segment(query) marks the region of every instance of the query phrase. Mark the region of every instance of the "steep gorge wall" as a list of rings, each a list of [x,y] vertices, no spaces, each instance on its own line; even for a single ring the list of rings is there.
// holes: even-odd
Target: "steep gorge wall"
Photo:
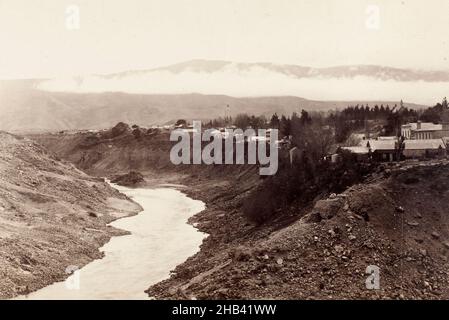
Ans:
[[[288,225],[275,229],[270,225],[257,227],[245,225],[238,214],[232,213],[223,216],[219,210],[209,210],[197,217],[201,230],[213,230],[214,221],[218,221],[216,229],[227,227],[229,232],[215,232],[215,238],[207,240],[200,253],[176,269],[173,277],[150,288],[149,294],[160,298],[235,299],[438,299],[449,298],[449,216],[448,212],[449,192],[449,164],[445,161],[424,163],[402,164],[394,167],[388,175],[353,186],[341,193],[318,201],[295,221]],[[370,290],[365,286],[368,275],[365,270],[370,266],[380,268],[380,286],[378,290]]]
[[[109,130],[97,133],[51,134],[43,134],[29,135],[30,138],[41,144],[58,156],[74,164],[78,168],[95,176],[108,176],[127,173],[132,170],[150,174],[175,173],[187,175],[194,178],[198,176],[213,178],[229,178],[244,173],[254,173],[254,179],[259,179],[256,166],[252,165],[173,165],[170,160],[170,151],[174,143],[170,141],[169,132],[152,132],[141,128],[132,130],[124,124],[121,130],[113,133],[115,127]]]
[[[72,265],[81,267],[89,262],[102,256],[98,249],[114,235],[122,234],[122,231],[109,227],[108,223],[120,217],[136,213],[141,210],[139,206],[111,187],[103,179],[90,177],[69,163],[59,160],[33,141],[6,133],[0,131],[0,288],[0,298],[8,298],[39,289],[56,281],[60,281],[69,276],[65,269]]]

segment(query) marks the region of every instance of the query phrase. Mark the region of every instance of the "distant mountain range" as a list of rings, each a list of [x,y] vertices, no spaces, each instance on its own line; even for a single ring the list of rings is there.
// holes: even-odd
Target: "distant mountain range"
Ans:
[[[449,71],[432,71],[404,69],[372,65],[357,65],[317,68],[294,65],[287,65],[268,63],[242,63],[212,60],[192,60],[181,63],[159,68],[144,70],[137,70],[105,75],[91,75],[61,79],[52,79],[39,83],[38,88],[49,91],[82,92],[120,92],[146,94],[183,94],[192,93],[229,95],[239,97],[264,96],[297,96],[315,100],[402,100],[425,104],[432,103],[446,95],[449,84]]]
[[[227,61],[215,60],[206,60],[196,59],[164,67],[146,70],[137,70],[111,74],[104,78],[124,78],[135,75],[142,75],[157,72],[166,71],[174,74],[178,74],[187,72],[204,73],[230,72],[237,73],[253,72],[254,70],[261,69],[299,79],[304,78],[344,78],[367,77],[373,78],[385,81],[391,80],[409,82],[415,81],[436,82],[449,82],[449,71],[432,71],[405,69],[372,65],[358,65],[340,66],[321,68],[316,68],[296,65],[284,64],[262,63],[239,63]]]
[[[243,112],[251,114],[290,114],[301,109],[316,110],[328,110],[356,104],[396,104],[401,100],[417,102],[405,104],[410,107],[418,108],[436,103],[446,96],[449,88],[449,71],[424,71],[365,65],[316,68],[293,65],[283,65],[268,63],[238,63],[225,61],[193,60],[186,62],[154,69],[130,71],[105,75],[92,75],[61,79],[43,79],[0,81],[0,129],[12,131],[35,130],[91,129],[109,127],[120,121],[142,125],[162,124],[179,118],[194,119],[205,119]],[[230,110],[225,111],[227,104]]]

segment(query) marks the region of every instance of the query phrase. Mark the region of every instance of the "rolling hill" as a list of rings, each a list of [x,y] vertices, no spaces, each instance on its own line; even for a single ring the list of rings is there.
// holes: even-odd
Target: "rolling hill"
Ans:
[[[0,129],[12,132],[37,131],[55,131],[64,130],[109,128],[120,121],[145,126],[170,122],[180,118],[200,120],[209,119],[225,115],[226,106],[229,105],[228,114],[235,115],[242,112],[259,115],[264,114],[268,116],[274,113],[290,115],[294,111],[298,112],[302,109],[319,111],[345,107],[350,104],[365,103],[369,101],[325,101],[309,100],[293,96],[263,97],[235,97],[224,95],[185,94],[134,94],[119,92],[89,93],[51,92],[40,90],[34,88],[39,81],[34,80],[26,81],[4,81],[0,83]],[[380,104],[387,104],[394,105],[398,101],[371,101],[369,105]],[[405,105],[412,108],[420,108],[424,105],[406,103]]]
[[[225,107],[229,105],[228,115],[244,112],[251,114],[288,114],[302,110],[326,110],[345,107],[351,104],[396,104],[401,100],[419,102],[415,104],[405,103],[407,107],[418,108],[433,104],[445,96],[449,81],[449,71],[424,71],[367,65],[321,68],[265,63],[240,63],[224,61],[194,60],[155,69],[129,71],[105,75],[91,75],[60,79],[0,80],[0,129],[11,131],[27,131],[31,130],[48,131],[71,129],[89,129],[108,128],[120,121],[146,126],[156,124],[161,124],[181,118],[203,120],[225,115]]]

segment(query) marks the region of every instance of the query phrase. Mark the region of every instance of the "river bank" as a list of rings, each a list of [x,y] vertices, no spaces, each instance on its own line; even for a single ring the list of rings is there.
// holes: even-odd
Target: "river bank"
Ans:
[[[7,299],[30,293],[57,281],[67,278],[66,268],[71,265],[83,266],[92,261],[103,257],[98,249],[113,237],[125,233],[107,224],[118,218],[135,214],[142,209],[123,194],[112,188],[103,179],[89,176],[64,161],[60,161],[52,154],[32,141],[25,138],[6,133],[0,131],[0,299]]]
[[[24,298],[31,299],[146,299],[150,298],[143,292],[149,286],[170,277],[170,271],[190,256],[197,252],[205,234],[199,232],[187,223],[188,218],[204,209],[204,205],[201,201],[193,200],[178,190],[171,188],[133,189],[115,185],[112,186],[138,203],[143,209],[139,214],[114,221],[110,225],[115,228],[126,231],[128,235],[114,237],[100,249],[104,258],[92,262],[74,273],[67,281],[59,282],[32,293]]]
[[[364,176],[362,183],[350,187],[338,194],[323,192],[305,204],[301,202],[301,194],[297,194],[297,202],[278,206],[270,220],[261,225],[253,225],[246,219],[242,208],[252,198],[247,196],[263,182],[254,167],[217,165],[203,166],[175,166],[168,161],[171,145],[167,134],[146,134],[136,137],[129,126],[120,124],[110,130],[100,133],[58,134],[33,136],[61,157],[94,176],[111,176],[127,174],[132,170],[142,173],[147,183],[155,182],[187,185],[182,190],[194,199],[199,199],[207,203],[207,208],[188,220],[203,232],[210,234],[201,246],[201,250],[176,268],[170,278],[150,287],[146,293],[160,299],[328,299],[429,298],[448,297],[449,293],[445,288],[449,275],[447,271],[449,241],[447,213],[448,184],[445,163],[391,163],[379,166],[372,174]],[[367,290],[365,269],[371,265],[379,266],[382,274],[381,290]],[[339,183],[349,172],[341,170],[342,176],[336,176],[332,184]],[[121,127],[119,134],[113,134]]]
[[[201,247],[201,251],[176,268],[172,277],[149,288],[146,293],[160,299],[423,299],[443,299],[449,296],[448,282],[449,240],[447,210],[448,185],[447,180],[448,161],[435,161],[423,163],[392,163],[387,170],[381,170],[366,177],[364,182],[350,187],[340,194],[332,194],[317,200],[310,208],[290,208],[295,219],[273,220],[261,226],[250,225],[245,219],[241,210],[248,179],[235,176],[217,179],[191,178],[188,193],[207,202],[207,209],[190,219],[201,230],[210,234]],[[379,267],[381,280],[379,289],[371,290],[366,286],[367,276],[366,271],[369,266]]]

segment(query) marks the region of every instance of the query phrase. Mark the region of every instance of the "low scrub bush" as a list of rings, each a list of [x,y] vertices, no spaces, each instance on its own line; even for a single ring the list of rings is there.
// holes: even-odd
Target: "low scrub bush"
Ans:
[[[282,164],[276,175],[266,178],[259,188],[253,191],[244,202],[243,207],[243,212],[247,219],[252,222],[257,224],[261,224],[288,211],[288,207],[295,203],[298,207],[303,207],[309,204],[320,195],[325,195],[331,193],[340,193],[350,186],[361,181],[363,177],[374,170],[376,166],[375,164],[356,162],[350,154],[342,154],[342,161],[335,163],[331,163],[324,161],[315,165],[309,160],[305,158],[298,163],[291,165]]]

